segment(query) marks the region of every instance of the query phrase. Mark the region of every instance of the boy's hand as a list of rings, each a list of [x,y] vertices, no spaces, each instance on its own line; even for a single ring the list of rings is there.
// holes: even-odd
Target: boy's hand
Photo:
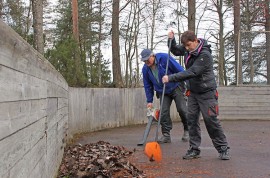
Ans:
[[[168,75],[166,75],[162,77],[162,82],[164,83],[168,83],[169,82]]]

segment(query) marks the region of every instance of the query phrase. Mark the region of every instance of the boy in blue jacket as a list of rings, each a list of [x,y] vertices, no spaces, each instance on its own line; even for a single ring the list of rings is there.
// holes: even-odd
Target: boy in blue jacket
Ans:
[[[184,141],[188,141],[189,137],[188,133],[187,116],[187,108],[186,101],[184,95],[185,89],[184,82],[180,83],[181,82],[171,82],[166,85],[163,103],[160,123],[161,125],[162,137],[158,139],[159,143],[171,143],[170,131],[172,128],[172,121],[170,115],[170,107],[173,99],[175,101],[176,107],[183,124],[184,129],[184,133],[182,139]],[[154,91],[156,91],[157,97],[162,96],[163,88],[162,78],[165,74],[168,56],[168,53],[158,53],[154,54],[150,49],[144,49],[141,53],[141,60],[145,63],[142,69],[144,87],[147,101],[147,108],[153,108],[153,101]],[[174,74],[179,72],[184,71],[183,67],[172,57],[170,55],[168,66],[168,74]]]

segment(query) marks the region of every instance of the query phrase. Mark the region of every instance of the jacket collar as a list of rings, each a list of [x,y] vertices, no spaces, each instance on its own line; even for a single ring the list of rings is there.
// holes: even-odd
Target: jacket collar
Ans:
[[[191,55],[198,56],[201,51],[204,44],[204,41],[203,40],[199,38],[198,41],[199,39],[199,43],[196,48],[196,49],[188,53],[188,55],[185,61],[185,65],[187,65],[188,62],[191,56]]]
[[[199,39],[199,43],[196,48],[196,49],[190,52],[190,54],[197,56],[198,56],[198,55],[201,51],[204,44],[204,41],[203,40],[199,38],[198,41]]]

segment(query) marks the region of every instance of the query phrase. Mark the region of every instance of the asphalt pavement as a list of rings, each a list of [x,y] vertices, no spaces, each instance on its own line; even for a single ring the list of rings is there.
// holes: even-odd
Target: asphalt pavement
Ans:
[[[154,178],[189,178],[193,177],[198,178],[266,178],[270,177],[270,121],[259,121],[239,120],[237,121],[222,121],[221,123],[228,141],[229,142],[231,158],[230,160],[222,160],[218,159],[218,153],[213,146],[210,138],[207,132],[203,121],[201,121],[202,138],[201,149],[201,158],[193,160],[183,160],[182,157],[186,152],[189,146],[188,142],[182,142],[181,139],[183,132],[182,124],[179,121],[174,123],[171,133],[172,143],[161,144],[162,154],[162,160],[160,163],[154,162],[150,162],[144,153],[144,146],[136,146],[142,138],[146,124],[110,129],[83,134],[76,137],[75,144],[79,143],[81,144],[94,143],[98,141],[106,141],[115,146],[122,146],[135,151],[133,156],[128,160],[138,168],[146,173],[147,177]],[[149,135],[147,141],[148,142],[154,141],[155,136],[156,124],[153,124]]]

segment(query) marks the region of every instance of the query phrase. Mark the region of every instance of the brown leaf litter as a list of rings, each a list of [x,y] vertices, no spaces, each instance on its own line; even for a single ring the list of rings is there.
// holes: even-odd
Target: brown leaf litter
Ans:
[[[59,170],[57,178],[144,178],[146,177],[145,173],[137,168],[131,163],[128,161],[128,157],[130,157],[134,152],[126,149],[126,148],[119,146],[114,146],[107,142],[100,141],[96,143],[92,143],[84,145],[71,145],[66,147],[64,153],[63,159],[61,164]]]

